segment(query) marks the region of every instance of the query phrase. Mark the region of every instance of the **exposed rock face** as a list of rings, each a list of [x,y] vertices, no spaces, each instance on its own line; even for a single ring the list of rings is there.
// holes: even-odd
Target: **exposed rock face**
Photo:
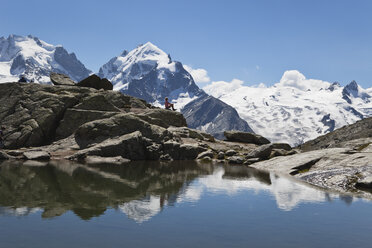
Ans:
[[[271,157],[275,152],[278,157],[253,164],[252,167],[268,170],[283,174],[291,175],[299,179],[321,187],[348,193],[352,192],[371,199],[372,186],[372,118],[367,118],[356,123],[336,130],[335,131],[308,142],[299,147],[306,152],[298,153],[294,152],[294,150],[285,152],[283,144],[273,147]],[[292,154],[292,156],[280,157],[281,152],[287,155]]]
[[[78,158],[84,157],[87,155],[92,155],[106,157],[115,157],[120,156],[132,160],[146,160],[145,151],[144,140],[142,135],[140,131],[135,131],[135,132],[123,135],[119,137],[112,139],[108,139],[96,145],[86,149],[84,149],[75,154],[74,157]]]
[[[75,82],[74,81],[70,79],[70,77],[64,74],[59,73],[55,73],[53,71],[50,75],[50,78],[53,84],[56,85],[67,85],[74,86],[75,84]]]
[[[196,159],[199,153],[208,150],[195,141],[201,141],[214,142],[214,138],[210,135],[203,132],[186,128],[186,119],[178,112],[154,108],[142,100],[122,94],[118,92],[97,90],[91,88],[30,84],[10,83],[0,85],[0,98],[2,123],[6,128],[4,137],[6,148],[20,148],[30,146],[43,146],[36,151],[34,149],[12,150],[8,154],[4,153],[4,159],[14,155],[15,158],[34,160],[46,159],[46,154],[51,153],[53,158],[58,157],[68,157],[72,159],[86,159],[98,161],[97,157],[120,157],[131,160],[153,160],[164,159],[173,160]]]
[[[80,147],[84,148],[92,144],[101,142],[111,137],[117,137],[126,134],[134,132],[138,130],[142,133],[143,136],[155,141],[160,142],[164,140],[169,140],[173,135],[166,129],[157,125],[153,125],[143,120],[132,114],[126,113],[122,113],[105,119],[97,120],[86,123],[82,125],[77,129],[75,134],[75,138]]]
[[[193,128],[198,129],[211,134],[215,137],[220,139],[224,138],[223,132],[226,130],[239,130],[245,132],[253,132],[246,122],[240,118],[236,110],[230,106],[215,97],[209,96],[205,94],[205,95],[191,102],[185,106],[182,110],[182,112],[185,117],[189,127]]]
[[[356,139],[363,138],[372,137],[372,117],[370,117],[357,122],[351,125],[345,126],[332,132],[305,143],[299,146],[300,149],[304,151],[308,151],[326,148],[337,147],[344,147],[344,142],[349,141]]]
[[[110,81],[105,78],[101,79],[101,78],[94,74],[90,76],[77,83],[77,86],[83,87],[87,87],[97,89],[97,90],[101,89],[108,90],[112,90],[113,88],[113,86]]]
[[[55,86],[32,84],[6,83],[0,85],[0,115],[1,125],[6,127],[4,134],[6,148],[16,148],[28,146],[40,146],[52,142],[55,138],[57,129],[57,136],[62,137],[66,137],[73,133],[77,127],[86,122],[102,117],[112,116],[112,113],[97,112],[96,110],[89,111],[89,104],[85,104],[89,99],[94,98],[105,99],[111,110],[115,107],[123,111],[127,111],[132,108],[144,110],[148,108],[145,102],[133,97],[126,96],[118,92],[107,91],[103,92],[88,88],[76,87]],[[80,107],[86,110],[82,111]],[[67,111],[69,114],[65,115]]]
[[[258,145],[269,144],[270,142],[269,140],[262,136],[257,134],[245,132],[235,131],[226,131],[225,130],[224,135],[228,141],[234,141],[239,142],[256,144]]]
[[[358,139],[353,141],[353,146],[348,148],[330,148],[319,150],[315,150],[284,157],[278,157],[265,161],[254,163],[251,167],[273,171],[277,173],[290,175],[314,185],[342,192],[353,192],[372,199],[372,195],[366,192],[371,192],[369,186],[372,185],[372,153],[370,152],[372,141],[371,137],[366,139]]]

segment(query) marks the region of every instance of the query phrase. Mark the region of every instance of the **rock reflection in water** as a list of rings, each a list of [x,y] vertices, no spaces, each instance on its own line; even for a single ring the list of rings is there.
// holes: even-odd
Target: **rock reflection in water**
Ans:
[[[123,165],[108,165],[90,166],[74,163],[58,161],[43,164],[37,163],[26,164],[10,162],[4,162],[0,164],[0,215],[15,215],[19,216],[41,211],[42,218],[49,218],[61,215],[68,211],[72,211],[82,219],[87,220],[93,217],[102,215],[109,208],[116,209],[124,213],[130,218],[138,222],[146,221],[160,212],[164,206],[172,206],[186,202],[196,202],[206,193],[234,195],[245,191],[265,192],[272,195],[275,199],[279,208],[283,210],[290,210],[302,203],[309,202],[321,202],[330,201],[338,196],[288,179],[247,167],[235,166],[222,166],[202,165],[192,161],[182,162],[136,162]],[[349,204],[353,201],[353,197],[340,197]]]
[[[204,174],[211,173],[211,167],[205,166],[201,167],[194,162],[181,163],[177,162],[165,163],[137,162],[121,166],[113,165],[102,165],[94,167],[74,163],[62,162],[52,162],[42,166],[26,166],[20,163],[3,162],[0,166],[0,205],[3,213],[12,214],[34,212],[30,209],[43,209],[42,218],[48,218],[61,215],[70,210],[81,218],[86,220],[103,214],[107,208],[119,208],[125,203],[154,196],[159,199],[158,203],[161,209],[165,202],[171,202],[180,189],[198,176]]]

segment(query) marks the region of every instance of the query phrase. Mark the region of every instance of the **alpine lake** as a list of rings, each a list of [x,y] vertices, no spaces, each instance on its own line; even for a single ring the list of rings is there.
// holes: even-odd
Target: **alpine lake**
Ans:
[[[202,164],[192,161],[162,162],[133,162],[121,165],[87,165],[60,161],[46,162],[13,162],[8,161],[0,163],[0,248],[23,247],[70,247],[88,248],[103,247],[285,247],[372,247],[372,201],[350,195],[341,195],[335,192],[329,192],[294,180],[288,177],[268,173],[243,166],[230,166],[222,164]]]

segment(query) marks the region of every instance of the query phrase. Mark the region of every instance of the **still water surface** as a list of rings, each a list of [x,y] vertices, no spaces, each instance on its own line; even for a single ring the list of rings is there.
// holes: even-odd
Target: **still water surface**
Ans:
[[[161,163],[137,162],[121,166],[115,165],[90,166],[58,162],[45,164],[33,163],[19,164],[4,162],[0,164],[0,247],[80,247],[252,247],[372,247],[372,203],[368,200],[331,193],[279,176],[258,171],[246,167],[201,165],[194,162],[181,162]]]

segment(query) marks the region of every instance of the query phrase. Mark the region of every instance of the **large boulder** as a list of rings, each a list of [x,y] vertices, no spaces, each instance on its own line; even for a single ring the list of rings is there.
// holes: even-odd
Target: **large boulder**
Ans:
[[[81,150],[75,154],[72,158],[84,158],[89,155],[90,156],[111,157],[115,157],[120,156],[127,159],[134,160],[146,160],[144,141],[142,135],[139,131],[135,131],[135,132],[123,135],[119,137],[113,138],[108,139],[98,144],[86,149]]]
[[[255,144],[260,145],[269,144],[270,142],[269,140],[262,136],[257,134],[247,132],[235,131],[226,131],[225,130],[224,135],[226,138],[226,140],[231,141],[238,142]]]
[[[50,154],[48,152],[44,151],[28,151],[23,153],[24,159],[31,160],[49,160],[50,158]]]
[[[171,126],[167,129],[177,136],[184,138],[189,138],[203,140],[213,142],[215,142],[215,138],[211,135],[207,133],[203,132],[199,130],[193,129],[186,127],[179,127]]]
[[[70,108],[72,109],[67,109],[64,115],[64,117],[60,123],[56,131],[56,138],[59,139],[65,138],[71,135],[82,125],[88,122],[101,119],[109,118],[117,114],[117,112],[111,112],[101,111],[89,110]]]
[[[147,122],[139,118],[135,114],[129,113],[121,113],[108,118],[94,121],[86,123],[82,125],[77,129],[75,133],[75,137],[76,141],[81,148],[85,148],[92,144],[101,142],[109,138],[116,137],[136,131],[140,131],[144,137],[148,138],[156,142],[161,142],[169,139],[173,136],[168,130],[159,126],[150,124]]]
[[[53,84],[56,85],[61,85],[74,86],[75,84],[75,82],[74,81],[70,79],[70,77],[64,74],[59,73],[55,73],[53,72],[51,73],[50,74],[50,78]]]
[[[273,149],[273,145],[271,144],[267,144],[260,146],[252,151],[247,155],[247,158],[258,158],[262,160],[265,160],[269,158]]]
[[[80,109],[88,110],[103,111],[120,112],[120,109],[117,107],[108,99],[102,94],[92,94],[87,97],[81,100],[81,102],[75,106],[73,108]]]
[[[175,159],[182,160],[193,160],[197,158],[198,154],[199,154],[207,150],[206,148],[202,147],[197,144],[181,144],[179,148],[179,157]]]
[[[108,90],[112,90],[113,88],[113,86],[111,82],[105,78],[101,79],[101,78],[94,74],[90,76],[77,83],[76,85],[82,87],[86,87],[93,88],[98,90],[101,89]]]
[[[187,125],[186,121],[182,114],[178,112],[174,111],[171,111],[163,109],[151,109],[144,112],[145,113],[138,114],[138,117],[152,124],[154,124],[162,127],[167,128],[171,126],[176,127],[186,127]]]

